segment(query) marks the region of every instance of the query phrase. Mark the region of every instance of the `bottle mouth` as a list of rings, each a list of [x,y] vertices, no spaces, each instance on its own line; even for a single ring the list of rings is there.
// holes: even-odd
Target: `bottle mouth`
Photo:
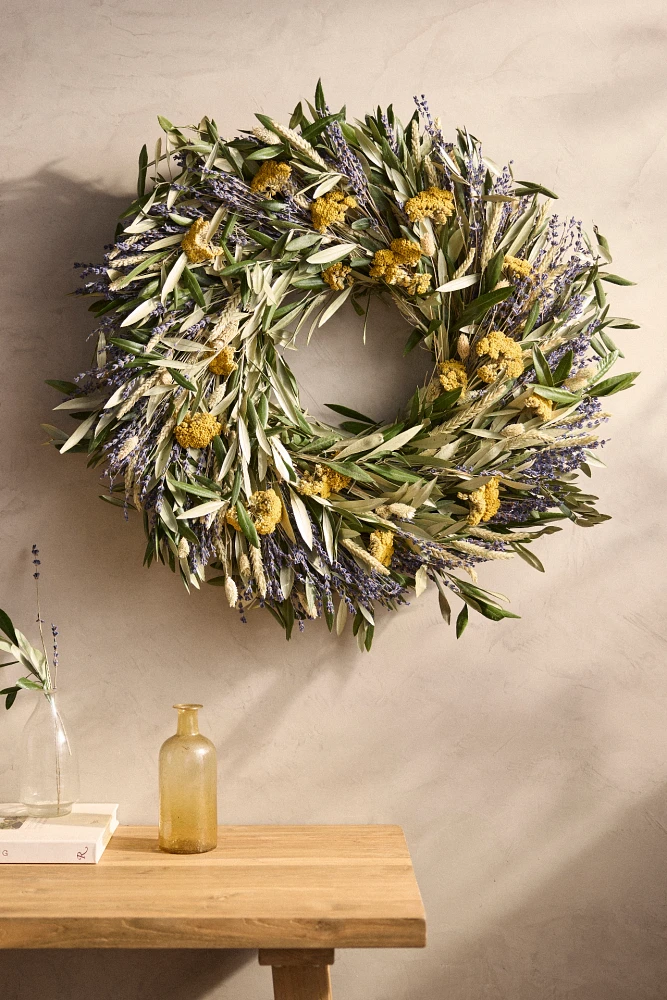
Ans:
[[[173,708],[179,711],[195,710],[203,708],[202,704],[187,703],[185,704],[177,704],[173,705]]]

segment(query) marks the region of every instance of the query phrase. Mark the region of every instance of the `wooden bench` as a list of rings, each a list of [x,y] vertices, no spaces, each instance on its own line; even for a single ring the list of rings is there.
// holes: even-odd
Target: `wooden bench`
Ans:
[[[201,855],[170,855],[159,851],[155,827],[121,827],[116,831],[99,865],[0,865],[0,948],[196,948],[259,949],[259,964],[272,967],[275,1000],[331,1000],[329,968],[336,948],[409,948],[425,946],[425,915],[406,842],[399,826],[220,826],[217,850]]]

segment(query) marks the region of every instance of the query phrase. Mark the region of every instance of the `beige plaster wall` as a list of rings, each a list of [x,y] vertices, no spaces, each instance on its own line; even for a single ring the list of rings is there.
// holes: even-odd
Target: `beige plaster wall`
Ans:
[[[495,0],[284,2],[5,0],[1,45],[3,230],[0,391],[0,602],[20,624],[34,615],[27,551],[35,539],[42,549],[46,608],[62,630],[62,693],[80,747],[84,797],[119,801],[124,822],[155,821],[157,751],[172,726],[175,700],[199,700],[219,752],[221,820],[232,822],[398,822],[405,827],[428,909],[430,940],[426,952],[342,953],[333,971],[338,1000],[657,1000],[666,996],[667,789],[664,536],[664,328],[667,9],[661,1],[557,0],[549,4]],[[88,363],[86,304],[67,296],[76,285],[70,262],[96,260],[133,188],[138,149],[155,138],[157,112],[183,124],[210,113],[226,131],[251,126],[255,109],[284,119],[299,98],[310,96],[321,73],[330,103],[357,114],[381,101],[409,117],[413,93],[425,92],[448,128],[465,123],[497,161],[513,156],[518,174],[558,189],[563,211],[599,225],[614,247],[616,270],[642,282],[636,289],[612,291],[616,311],[641,321],[643,330],[622,335],[626,369],[645,369],[637,389],[613,398],[607,471],[595,472],[594,488],[614,520],[593,530],[569,528],[538,545],[547,575],[513,564],[484,571],[483,581],[510,593],[522,619],[496,625],[475,620],[460,643],[441,621],[432,590],[401,614],[382,620],[371,656],[360,657],[348,635],[337,643],[317,624],[287,645],[268,615],[244,628],[213,588],[189,598],[168,570],[141,568],[142,528],[97,500],[98,484],[83,460],[43,448],[40,425],[58,400],[42,379],[70,376]],[[0,993],[5,999],[248,1000],[269,995],[269,974],[244,953],[104,953],[0,954]],[[402,323],[378,307],[365,353],[349,314],[327,327],[297,363],[307,402],[338,400],[390,411],[420,371],[401,362]],[[29,705],[25,699],[0,720],[0,801],[16,794],[12,753]]]

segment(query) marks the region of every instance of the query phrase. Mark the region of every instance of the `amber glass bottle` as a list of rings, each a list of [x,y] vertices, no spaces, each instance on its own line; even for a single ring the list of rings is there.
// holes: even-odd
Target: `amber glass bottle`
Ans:
[[[180,704],[173,707],[178,711],[177,733],[162,744],[159,759],[159,847],[166,852],[187,854],[208,852],[217,846],[217,763],[215,745],[200,733],[198,723],[198,704]]]

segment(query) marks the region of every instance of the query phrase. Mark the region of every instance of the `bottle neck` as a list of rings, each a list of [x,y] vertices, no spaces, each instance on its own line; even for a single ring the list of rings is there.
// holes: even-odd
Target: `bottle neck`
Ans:
[[[177,735],[186,736],[199,734],[198,717],[198,708],[195,707],[191,708],[178,708]]]

